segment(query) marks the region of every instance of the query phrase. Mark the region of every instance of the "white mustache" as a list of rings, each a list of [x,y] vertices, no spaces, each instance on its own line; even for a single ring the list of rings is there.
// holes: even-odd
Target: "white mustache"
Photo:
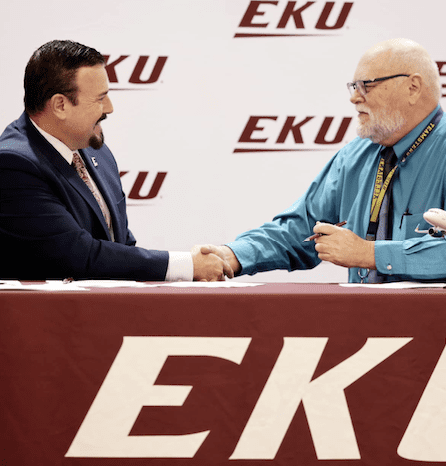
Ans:
[[[358,113],[362,112],[365,113],[369,113],[367,109],[367,108],[362,107],[360,106],[356,106],[355,108]]]

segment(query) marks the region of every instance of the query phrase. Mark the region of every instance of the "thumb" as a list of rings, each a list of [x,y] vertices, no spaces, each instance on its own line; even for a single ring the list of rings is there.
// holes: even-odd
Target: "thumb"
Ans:
[[[215,253],[216,251],[216,247],[212,245],[203,245],[200,247],[200,251],[202,254],[206,254]]]

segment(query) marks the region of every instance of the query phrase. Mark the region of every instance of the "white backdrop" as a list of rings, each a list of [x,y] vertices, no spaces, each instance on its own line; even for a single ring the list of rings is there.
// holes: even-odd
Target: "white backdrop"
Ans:
[[[114,112],[103,124],[106,140],[123,172],[122,182],[127,195],[130,226],[141,247],[187,251],[196,243],[223,243],[233,240],[237,234],[261,224],[288,207],[302,194],[313,178],[340,147],[355,137],[354,109],[346,87],[363,52],[377,42],[395,37],[411,38],[426,47],[435,61],[446,62],[446,52],[441,35],[446,7],[444,0],[432,0],[427,4],[418,0],[293,1],[200,0],[80,0],[68,4],[49,0],[36,2],[17,0],[1,6],[3,19],[0,34],[0,99],[2,106],[0,125],[2,129],[21,114],[23,107],[23,72],[30,55],[42,44],[52,39],[70,39],[92,46],[108,57],[110,85]],[[335,282],[348,280],[346,270],[324,263],[312,271],[262,273],[252,277],[253,281]],[[138,179],[145,181],[138,190],[134,186]],[[296,128],[285,132],[287,122]]]

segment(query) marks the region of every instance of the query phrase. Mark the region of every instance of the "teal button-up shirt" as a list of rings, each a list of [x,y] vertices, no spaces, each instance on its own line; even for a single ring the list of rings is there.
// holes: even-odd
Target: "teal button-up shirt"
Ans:
[[[258,272],[279,269],[295,270],[312,268],[320,262],[313,242],[302,242],[312,231],[317,220],[334,224],[347,219],[346,227],[364,239],[369,225],[371,200],[379,161],[380,145],[372,143],[369,139],[356,138],[337,153],[311,184],[305,194],[288,209],[260,227],[241,234],[229,246],[235,253],[242,267],[241,274],[254,274]],[[393,207],[393,228],[392,241],[375,241],[375,258],[378,272],[387,276],[389,281],[412,280],[446,280],[446,240],[416,233],[414,228],[426,229],[430,226],[423,218],[423,213],[434,207],[446,210],[446,119],[445,114],[426,140],[409,156],[404,160],[404,155],[440,109],[439,105],[429,116],[394,146],[398,161],[398,168],[394,176],[392,189]],[[358,269],[354,268],[349,270],[349,282],[359,282]]]

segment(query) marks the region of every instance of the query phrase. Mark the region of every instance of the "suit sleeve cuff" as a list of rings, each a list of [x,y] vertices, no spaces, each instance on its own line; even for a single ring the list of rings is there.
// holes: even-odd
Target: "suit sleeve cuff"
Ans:
[[[169,252],[169,261],[167,270],[165,280],[173,282],[176,281],[193,281],[193,264],[192,257],[191,253],[187,252],[175,252]]]

